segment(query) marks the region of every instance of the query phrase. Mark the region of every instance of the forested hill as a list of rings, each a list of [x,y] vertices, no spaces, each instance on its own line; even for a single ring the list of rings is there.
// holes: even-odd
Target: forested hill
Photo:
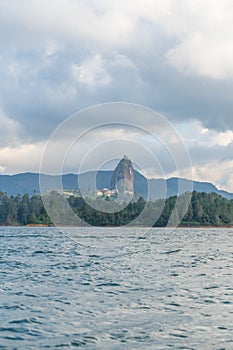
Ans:
[[[217,189],[213,184],[206,182],[202,182],[179,178],[159,179],[148,179],[140,173],[134,170],[134,183],[135,193],[139,194],[144,198],[148,198],[148,188],[150,188],[149,199],[153,201],[163,198],[167,198],[193,190],[197,192],[216,193],[228,199],[233,199],[233,194],[228,192]],[[0,191],[6,192],[8,196],[14,196],[28,194],[30,196],[34,194],[41,194],[40,189],[40,182],[44,183],[42,192],[57,190],[60,186],[61,179],[60,176],[54,175],[40,175],[37,173],[20,173],[22,174],[10,175],[0,175]],[[104,188],[110,188],[113,171],[94,171],[81,174],[82,175],[72,174],[66,174],[62,175],[62,183],[64,190],[70,191],[79,189],[79,184],[82,183],[82,189],[89,189],[93,190],[92,186],[95,185],[98,190]]]
[[[118,226],[127,224],[131,222],[144,210],[144,216],[136,221],[138,225],[148,225],[144,218],[150,217],[154,218],[162,206],[164,206],[161,214],[156,222],[154,222],[154,226],[163,227],[167,225],[177,201],[177,196],[170,197],[169,199],[146,203],[142,197],[135,202],[131,202],[126,208],[115,213],[104,213],[102,210],[106,203],[104,199],[98,198],[91,203],[99,210],[92,209],[92,207],[86,204],[84,198],[71,196],[67,200],[70,206],[79,217],[88,223],[95,226]],[[214,193],[209,194],[203,193],[193,192],[190,204],[186,213],[180,224],[186,226],[212,226],[229,226],[233,225],[233,200],[228,200]],[[34,195],[30,198],[28,195],[8,197],[5,193],[0,193],[0,225],[7,225],[48,224],[53,224],[48,216],[46,212],[40,195]],[[53,204],[53,210],[58,220],[55,224],[61,224],[65,225],[73,223],[67,217],[65,212],[59,204],[59,198],[60,194],[54,191],[45,198]],[[179,197],[181,205],[176,206],[176,219],[182,211],[182,203],[185,203],[190,194],[186,193]],[[172,220],[169,224],[173,225]]]

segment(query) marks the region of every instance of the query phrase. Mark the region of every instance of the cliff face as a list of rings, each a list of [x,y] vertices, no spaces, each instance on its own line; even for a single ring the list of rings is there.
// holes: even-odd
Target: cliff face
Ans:
[[[125,155],[124,157],[118,164],[115,170],[114,171],[111,181],[111,189],[116,189],[118,192],[125,193],[127,192],[134,193],[134,171],[131,160],[127,157]]]

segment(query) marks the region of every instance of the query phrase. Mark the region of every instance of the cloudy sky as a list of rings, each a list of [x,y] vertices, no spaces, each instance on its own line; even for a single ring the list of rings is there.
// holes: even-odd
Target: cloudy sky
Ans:
[[[219,187],[233,192],[233,6],[232,0],[62,0],[0,0],[0,171],[9,174],[26,171],[38,171],[42,149],[55,128],[70,115],[82,109],[97,104],[119,101],[139,104],[158,111],[173,124],[182,136],[191,156],[194,179],[214,182]],[[173,175],[172,170],[164,169],[166,178]],[[157,172],[150,168],[150,175],[158,176]]]

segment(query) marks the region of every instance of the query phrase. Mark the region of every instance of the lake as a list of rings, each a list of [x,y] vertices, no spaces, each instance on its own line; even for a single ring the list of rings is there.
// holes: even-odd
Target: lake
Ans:
[[[1,227],[0,231],[1,243],[0,270],[0,291],[1,295],[0,308],[0,349],[54,349],[58,348],[71,349],[174,349],[233,349],[233,229],[180,229],[169,231],[162,229],[145,230],[134,228],[73,228],[67,229],[27,227]]]

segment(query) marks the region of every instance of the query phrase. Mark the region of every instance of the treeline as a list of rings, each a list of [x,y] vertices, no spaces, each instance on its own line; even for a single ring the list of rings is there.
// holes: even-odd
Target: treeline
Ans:
[[[26,194],[23,196],[13,196],[9,197],[4,193],[0,193],[0,225],[20,225],[35,224],[52,225],[54,220],[56,225],[60,224],[65,225],[75,224],[80,225],[84,222],[94,226],[119,226],[131,223],[135,225],[146,226],[154,226],[158,227],[171,226],[179,224],[185,226],[229,226],[233,225],[233,200],[228,200],[214,193],[209,194],[194,192],[192,194],[186,193],[178,197],[175,196],[165,200],[160,200],[153,202],[146,202],[142,197],[135,201],[131,202],[122,209],[122,204],[106,199],[101,198],[93,199],[88,199],[88,204],[83,198],[74,196],[64,199],[64,196],[53,190],[49,195],[43,196],[43,201],[40,195],[34,195],[30,197]],[[113,212],[106,212],[109,208],[109,204]]]
[[[20,195],[8,197],[6,193],[0,192],[0,225],[16,225],[39,224],[50,224],[51,222],[44,207],[41,196],[35,195],[31,197],[27,194],[20,196]]]

